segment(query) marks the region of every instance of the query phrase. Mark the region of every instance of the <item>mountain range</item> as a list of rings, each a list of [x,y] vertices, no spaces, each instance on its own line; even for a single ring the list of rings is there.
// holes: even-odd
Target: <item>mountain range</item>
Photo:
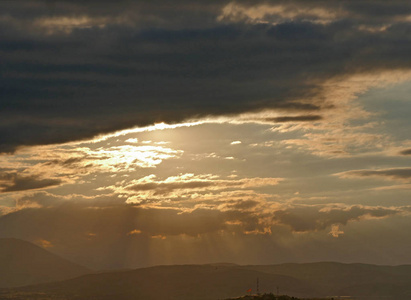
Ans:
[[[47,251],[40,247],[26,241],[10,238],[2,238],[0,241],[0,288],[21,286],[61,280],[77,277],[92,272],[87,268],[79,265],[62,258]]]
[[[30,243],[17,240],[3,239],[0,243],[0,287],[7,287],[0,290],[0,299],[47,299],[84,300],[88,299],[103,300],[113,299],[120,300],[138,299],[151,300],[175,299],[184,300],[213,300],[237,297],[250,293],[278,293],[298,297],[328,297],[349,296],[353,299],[371,299],[400,300],[411,299],[411,265],[393,266],[383,266],[364,264],[347,264],[332,262],[306,263],[301,264],[255,265],[218,264],[157,266],[132,270],[94,272],[58,257]]]

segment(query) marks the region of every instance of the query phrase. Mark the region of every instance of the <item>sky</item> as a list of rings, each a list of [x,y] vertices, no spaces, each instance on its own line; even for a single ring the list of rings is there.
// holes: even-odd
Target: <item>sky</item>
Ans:
[[[0,236],[27,240],[73,261],[95,269],[137,268],[154,265],[229,262],[243,264],[332,261],[395,265],[411,263],[411,137],[411,3],[407,0],[323,0],[255,1],[197,0],[153,1],[7,0],[0,3]]]

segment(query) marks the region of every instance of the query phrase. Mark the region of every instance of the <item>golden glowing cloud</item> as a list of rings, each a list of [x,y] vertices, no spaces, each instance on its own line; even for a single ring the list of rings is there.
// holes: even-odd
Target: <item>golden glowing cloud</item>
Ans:
[[[128,203],[138,202],[145,199],[162,201],[163,200],[180,198],[190,200],[197,198],[201,199],[204,195],[213,191],[222,191],[232,189],[249,189],[267,186],[275,186],[283,179],[277,178],[255,178],[233,179],[221,179],[218,175],[206,174],[197,175],[191,174],[181,174],[177,176],[172,176],[162,180],[158,180],[156,175],[152,174],[143,178],[126,182],[120,182],[113,186],[108,187],[117,193],[129,195]]]
[[[318,23],[328,23],[342,17],[345,13],[342,11],[330,10],[323,7],[307,7],[284,3],[280,4],[262,4],[250,6],[240,4],[236,2],[231,2],[224,7],[221,13],[218,17],[219,22],[228,20],[234,22],[244,21],[251,23],[271,23],[275,24],[278,22],[286,20],[292,20],[296,19],[309,20]]]
[[[331,228],[331,232],[330,230],[329,234],[336,238],[340,237],[339,236],[344,234],[344,231],[340,230],[338,223],[337,225],[332,225]]]

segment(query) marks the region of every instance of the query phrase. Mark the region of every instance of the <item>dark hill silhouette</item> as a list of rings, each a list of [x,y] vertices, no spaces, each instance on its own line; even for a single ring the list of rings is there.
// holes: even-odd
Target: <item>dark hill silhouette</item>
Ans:
[[[314,263],[294,264],[294,263],[274,265],[248,266],[242,266],[245,268],[268,273],[284,275],[299,279],[309,284],[327,295],[343,295],[375,297],[390,297],[385,299],[411,299],[411,265],[393,266],[384,266],[354,263],[355,264],[347,264],[332,262]]]
[[[252,293],[256,293],[256,279],[259,278],[259,292],[264,293],[277,292],[276,287],[280,287],[280,293],[300,298],[318,298],[335,296],[350,296],[350,299],[371,300],[402,300],[411,299],[411,266],[382,266],[362,264],[346,264],[326,262],[322,263],[244,266],[229,264],[160,266],[126,271],[109,272],[85,275],[77,278],[63,281],[0,291],[0,299],[45,299],[84,300],[88,299],[101,300],[136,300],[140,299],[149,300],[196,300],[208,300],[224,299],[244,296],[248,289],[252,288]]]
[[[39,285],[18,289],[19,292],[25,293],[26,297],[41,292],[57,298],[84,300],[89,299],[110,300],[114,299],[118,300],[133,299],[156,300],[165,299],[192,300],[196,299],[207,300],[213,300],[244,295],[249,288],[255,289],[256,277],[260,278],[260,292],[269,292],[275,290],[275,284],[281,285],[284,291],[292,295],[312,295],[318,293],[300,280],[286,276],[271,274],[240,268],[236,266],[212,265],[181,265],[179,266],[161,266],[128,271],[94,274],[87,275],[61,282]]]
[[[287,295],[275,295],[271,293],[269,294],[251,295],[247,295],[242,297],[226,299],[224,300],[332,300],[329,298],[316,298],[304,299],[293,297],[291,297]],[[347,300],[353,300],[351,299],[344,299]]]
[[[31,243],[16,239],[10,239],[4,238],[0,240],[0,287],[14,287],[28,285],[67,279],[90,273],[90,270],[86,268],[66,260],[55,255]]]

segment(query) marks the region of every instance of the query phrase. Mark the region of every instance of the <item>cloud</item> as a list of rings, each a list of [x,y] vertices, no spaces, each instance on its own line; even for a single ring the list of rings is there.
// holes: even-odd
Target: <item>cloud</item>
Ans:
[[[183,200],[195,199],[196,198],[200,199],[209,193],[220,193],[225,190],[230,190],[253,189],[266,186],[275,186],[283,179],[279,178],[264,178],[222,179],[215,175],[207,174],[200,175],[188,174],[181,174],[177,176],[172,176],[162,180],[158,180],[155,175],[150,175],[137,180],[133,180],[129,182],[120,182],[113,186],[107,187],[119,193],[124,193],[130,197],[129,200],[132,203],[136,201],[140,203],[143,200],[154,200],[163,201],[168,199]]]
[[[121,144],[102,147],[97,147],[91,143],[87,145],[91,147],[82,146],[76,142],[70,145],[42,146],[28,148],[15,155],[4,155],[0,156],[0,163],[7,168],[0,169],[0,192],[18,192],[37,189],[45,189],[58,186],[65,184],[81,184],[85,177],[92,175],[104,177],[103,174],[116,173],[111,175],[134,172],[138,169],[154,168],[165,160],[178,157],[182,155],[183,151],[169,148],[162,145],[142,145],[138,144],[126,145]]]
[[[3,226],[0,235],[15,234],[22,234],[21,230],[32,239],[38,237],[52,242],[62,238],[69,240],[76,238],[84,238],[84,242],[89,240],[89,233],[92,232],[94,239],[114,238],[119,235],[125,237],[130,236],[177,235],[184,234],[192,236],[209,232],[214,232],[225,227],[222,212],[215,210],[196,209],[192,211],[186,212],[176,209],[145,209],[126,204],[123,200],[112,197],[100,196],[90,200],[83,198],[83,204],[81,201],[58,199],[49,207],[28,208],[13,212],[4,219],[0,219],[0,223],[14,224],[16,226],[10,232]],[[42,194],[32,195],[32,201],[38,201]],[[69,225],[73,219],[77,220],[76,224]],[[35,224],[37,218],[42,218],[42,221]],[[112,205],[106,205],[110,197]],[[102,205],[97,202],[103,200],[106,204]],[[21,222],[22,218],[27,222]],[[110,226],[114,227],[106,231]],[[108,225],[103,225],[104,221]]]
[[[140,230],[135,229],[126,234],[129,235],[137,235],[142,233],[142,231]]]
[[[184,182],[168,183],[149,183],[135,184],[126,188],[129,190],[138,192],[139,191],[146,191],[155,190],[154,195],[162,195],[167,194],[175,190],[179,190],[183,189],[187,190],[194,189],[202,189],[207,188],[214,185],[218,185],[218,183],[214,183],[210,181],[209,182],[205,181],[197,181],[193,180],[193,181]]]
[[[101,134],[138,126],[144,126],[160,122],[175,123],[214,116],[230,116],[269,109],[288,115],[332,110],[329,100],[322,97],[322,85],[331,78],[345,78],[354,74],[375,73],[393,70],[409,70],[410,39],[406,33],[411,23],[402,20],[410,4],[403,1],[376,4],[362,1],[357,5],[341,4],[312,1],[295,1],[280,11],[285,16],[277,23],[225,23],[217,19],[229,2],[222,1],[176,2],[172,7],[165,0],[151,4],[128,0],[124,5],[97,2],[57,1],[51,17],[49,6],[31,5],[32,1],[27,0],[18,7],[7,2],[1,4],[1,10],[8,16],[1,19],[2,40],[0,44],[3,75],[1,81],[0,152],[13,152],[18,146],[59,143],[88,138]],[[384,31],[368,31],[358,27],[362,24],[373,26],[377,19],[390,21]],[[262,2],[244,4],[247,10],[261,11]],[[52,34],[39,32],[44,28],[56,28],[57,32]],[[264,4],[274,8],[281,4],[274,1]],[[324,23],[311,21],[325,17],[330,20]]]
[[[266,121],[271,122],[279,123],[294,122],[305,122],[318,121],[323,119],[322,116],[316,115],[304,115],[300,116],[285,116],[273,118],[269,118],[265,119]]]
[[[53,186],[57,186],[62,184],[62,180],[58,179],[52,179],[42,178],[36,175],[30,176],[21,175],[16,173],[4,173],[0,175],[0,191],[1,193],[21,191],[34,190],[48,188]]]
[[[367,170],[356,170],[348,171],[336,174],[334,175],[344,178],[354,178],[379,177],[384,179],[409,181],[411,177],[411,168],[391,168],[389,169]]]
[[[399,153],[402,155],[411,155],[411,149],[406,149],[404,150],[403,150]]]
[[[274,220],[279,223],[289,226],[296,232],[303,232],[319,230],[323,230],[331,226],[334,226],[339,224],[344,225],[351,221],[357,221],[363,218],[383,218],[401,213],[401,210],[381,207],[367,207],[358,205],[344,207],[334,206],[329,206],[320,207],[312,206],[297,206],[279,210],[274,212]]]
[[[228,194],[212,201],[197,202],[197,204],[210,204],[209,207],[200,207],[189,209],[183,207],[177,208],[144,207],[124,203],[125,199],[115,195],[111,195],[88,197],[77,195],[62,197],[45,192],[39,192],[24,196],[19,202],[21,209],[0,217],[0,237],[16,237],[34,242],[47,241],[44,246],[51,245],[54,252],[83,264],[99,268],[130,267],[144,266],[150,264],[166,263],[164,254],[172,259],[169,263],[187,262],[187,258],[196,258],[196,262],[210,260],[210,256],[217,260],[235,259],[234,252],[243,255],[243,262],[250,254],[248,245],[253,244],[258,251],[253,252],[258,258],[268,246],[279,251],[284,246],[287,253],[300,249],[299,245],[310,236],[314,235],[319,239],[327,239],[330,231],[339,235],[344,231],[344,240],[349,241],[346,246],[358,247],[358,241],[349,229],[353,221],[381,221],[390,216],[399,216],[407,209],[379,207],[324,205],[313,206],[272,203],[251,198],[250,194],[244,191],[243,195],[237,194],[238,198],[229,200]],[[311,246],[315,248],[315,242],[309,239]],[[305,252],[304,257],[309,257],[312,253]],[[156,245],[151,242],[166,243]],[[35,207],[29,203],[40,204]],[[321,243],[320,250],[325,245]],[[340,229],[344,224],[344,230]]]
[[[331,228],[331,232],[330,230],[329,234],[336,238],[340,237],[339,236],[344,234],[344,231],[340,230],[339,225],[332,225]]]
[[[252,209],[262,203],[260,201],[252,200],[241,200],[239,201],[227,201],[227,203],[222,206],[226,209],[233,210],[240,210],[242,211]]]
[[[42,239],[40,239],[36,241],[36,245],[37,244],[42,247],[45,248],[51,248],[55,246],[49,241]]]
[[[377,142],[385,138],[381,136],[382,135],[364,132],[360,132],[355,129],[352,129],[348,127],[342,127],[326,132],[312,132],[304,134],[304,138],[283,140],[281,143],[298,148],[307,149],[317,156],[338,157],[350,156],[363,153],[372,150],[378,149]]]

